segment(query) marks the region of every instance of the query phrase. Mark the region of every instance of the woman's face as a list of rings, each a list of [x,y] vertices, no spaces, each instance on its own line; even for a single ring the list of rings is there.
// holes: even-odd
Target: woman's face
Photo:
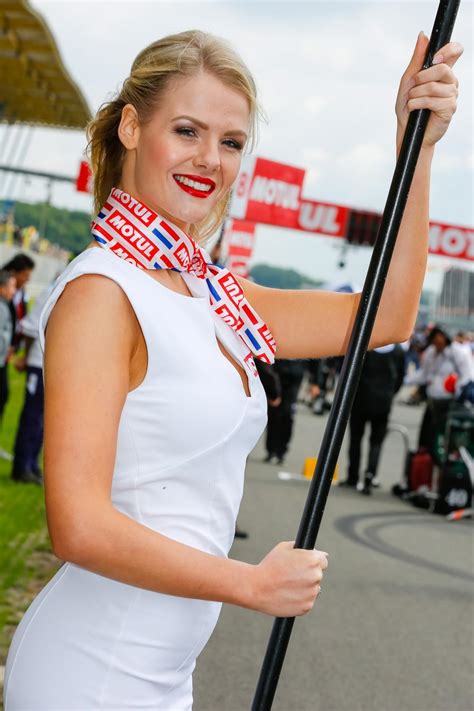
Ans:
[[[194,76],[172,80],[160,104],[147,124],[139,126],[135,109],[129,104],[124,109],[118,135],[127,149],[122,172],[121,188],[184,229],[205,219],[220,199],[227,193],[237,176],[249,128],[249,107],[246,97],[203,70]]]
[[[432,342],[438,352],[442,352],[446,347],[448,344],[446,337],[440,333],[437,333],[434,337]]]

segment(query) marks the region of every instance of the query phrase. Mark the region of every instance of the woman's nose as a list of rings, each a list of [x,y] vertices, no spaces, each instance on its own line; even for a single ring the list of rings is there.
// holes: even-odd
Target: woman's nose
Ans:
[[[217,142],[210,140],[206,141],[203,141],[200,145],[194,160],[195,165],[210,172],[215,172],[220,166],[220,161],[219,146]]]

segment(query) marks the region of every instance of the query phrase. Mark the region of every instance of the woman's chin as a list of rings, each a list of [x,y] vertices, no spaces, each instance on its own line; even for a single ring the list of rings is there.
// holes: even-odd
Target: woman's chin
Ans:
[[[188,226],[192,224],[197,224],[201,222],[206,219],[210,212],[210,210],[189,210],[184,211],[178,210],[168,213],[168,218],[173,222],[184,229]]]

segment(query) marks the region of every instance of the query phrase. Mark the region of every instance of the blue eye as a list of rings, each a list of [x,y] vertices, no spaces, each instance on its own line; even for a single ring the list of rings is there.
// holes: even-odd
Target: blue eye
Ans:
[[[195,129],[188,127],[182,126],[184,127],[177,127],[176,132],[180,135],[188,136],[193,137],[197,134],[196,133]]]
[[[224,141],[225,145],[226,145],[235,150],[240,151],[243,149],[243,144],[233,139],[227,139]]]

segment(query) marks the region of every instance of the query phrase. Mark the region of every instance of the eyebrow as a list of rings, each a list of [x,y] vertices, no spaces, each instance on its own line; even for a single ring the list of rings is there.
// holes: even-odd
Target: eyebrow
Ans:
[[[186,115],[180,115],[171,120],[176,121],[181,119],[185,119],[191,121],[204,130],[208,130],[209,126],[205,123],[193,117]],[[228,131],[224,134],[225,136],[232,135],[241,135],[246,139],[249,137],[245,131],[239,129],[235,129]]]

